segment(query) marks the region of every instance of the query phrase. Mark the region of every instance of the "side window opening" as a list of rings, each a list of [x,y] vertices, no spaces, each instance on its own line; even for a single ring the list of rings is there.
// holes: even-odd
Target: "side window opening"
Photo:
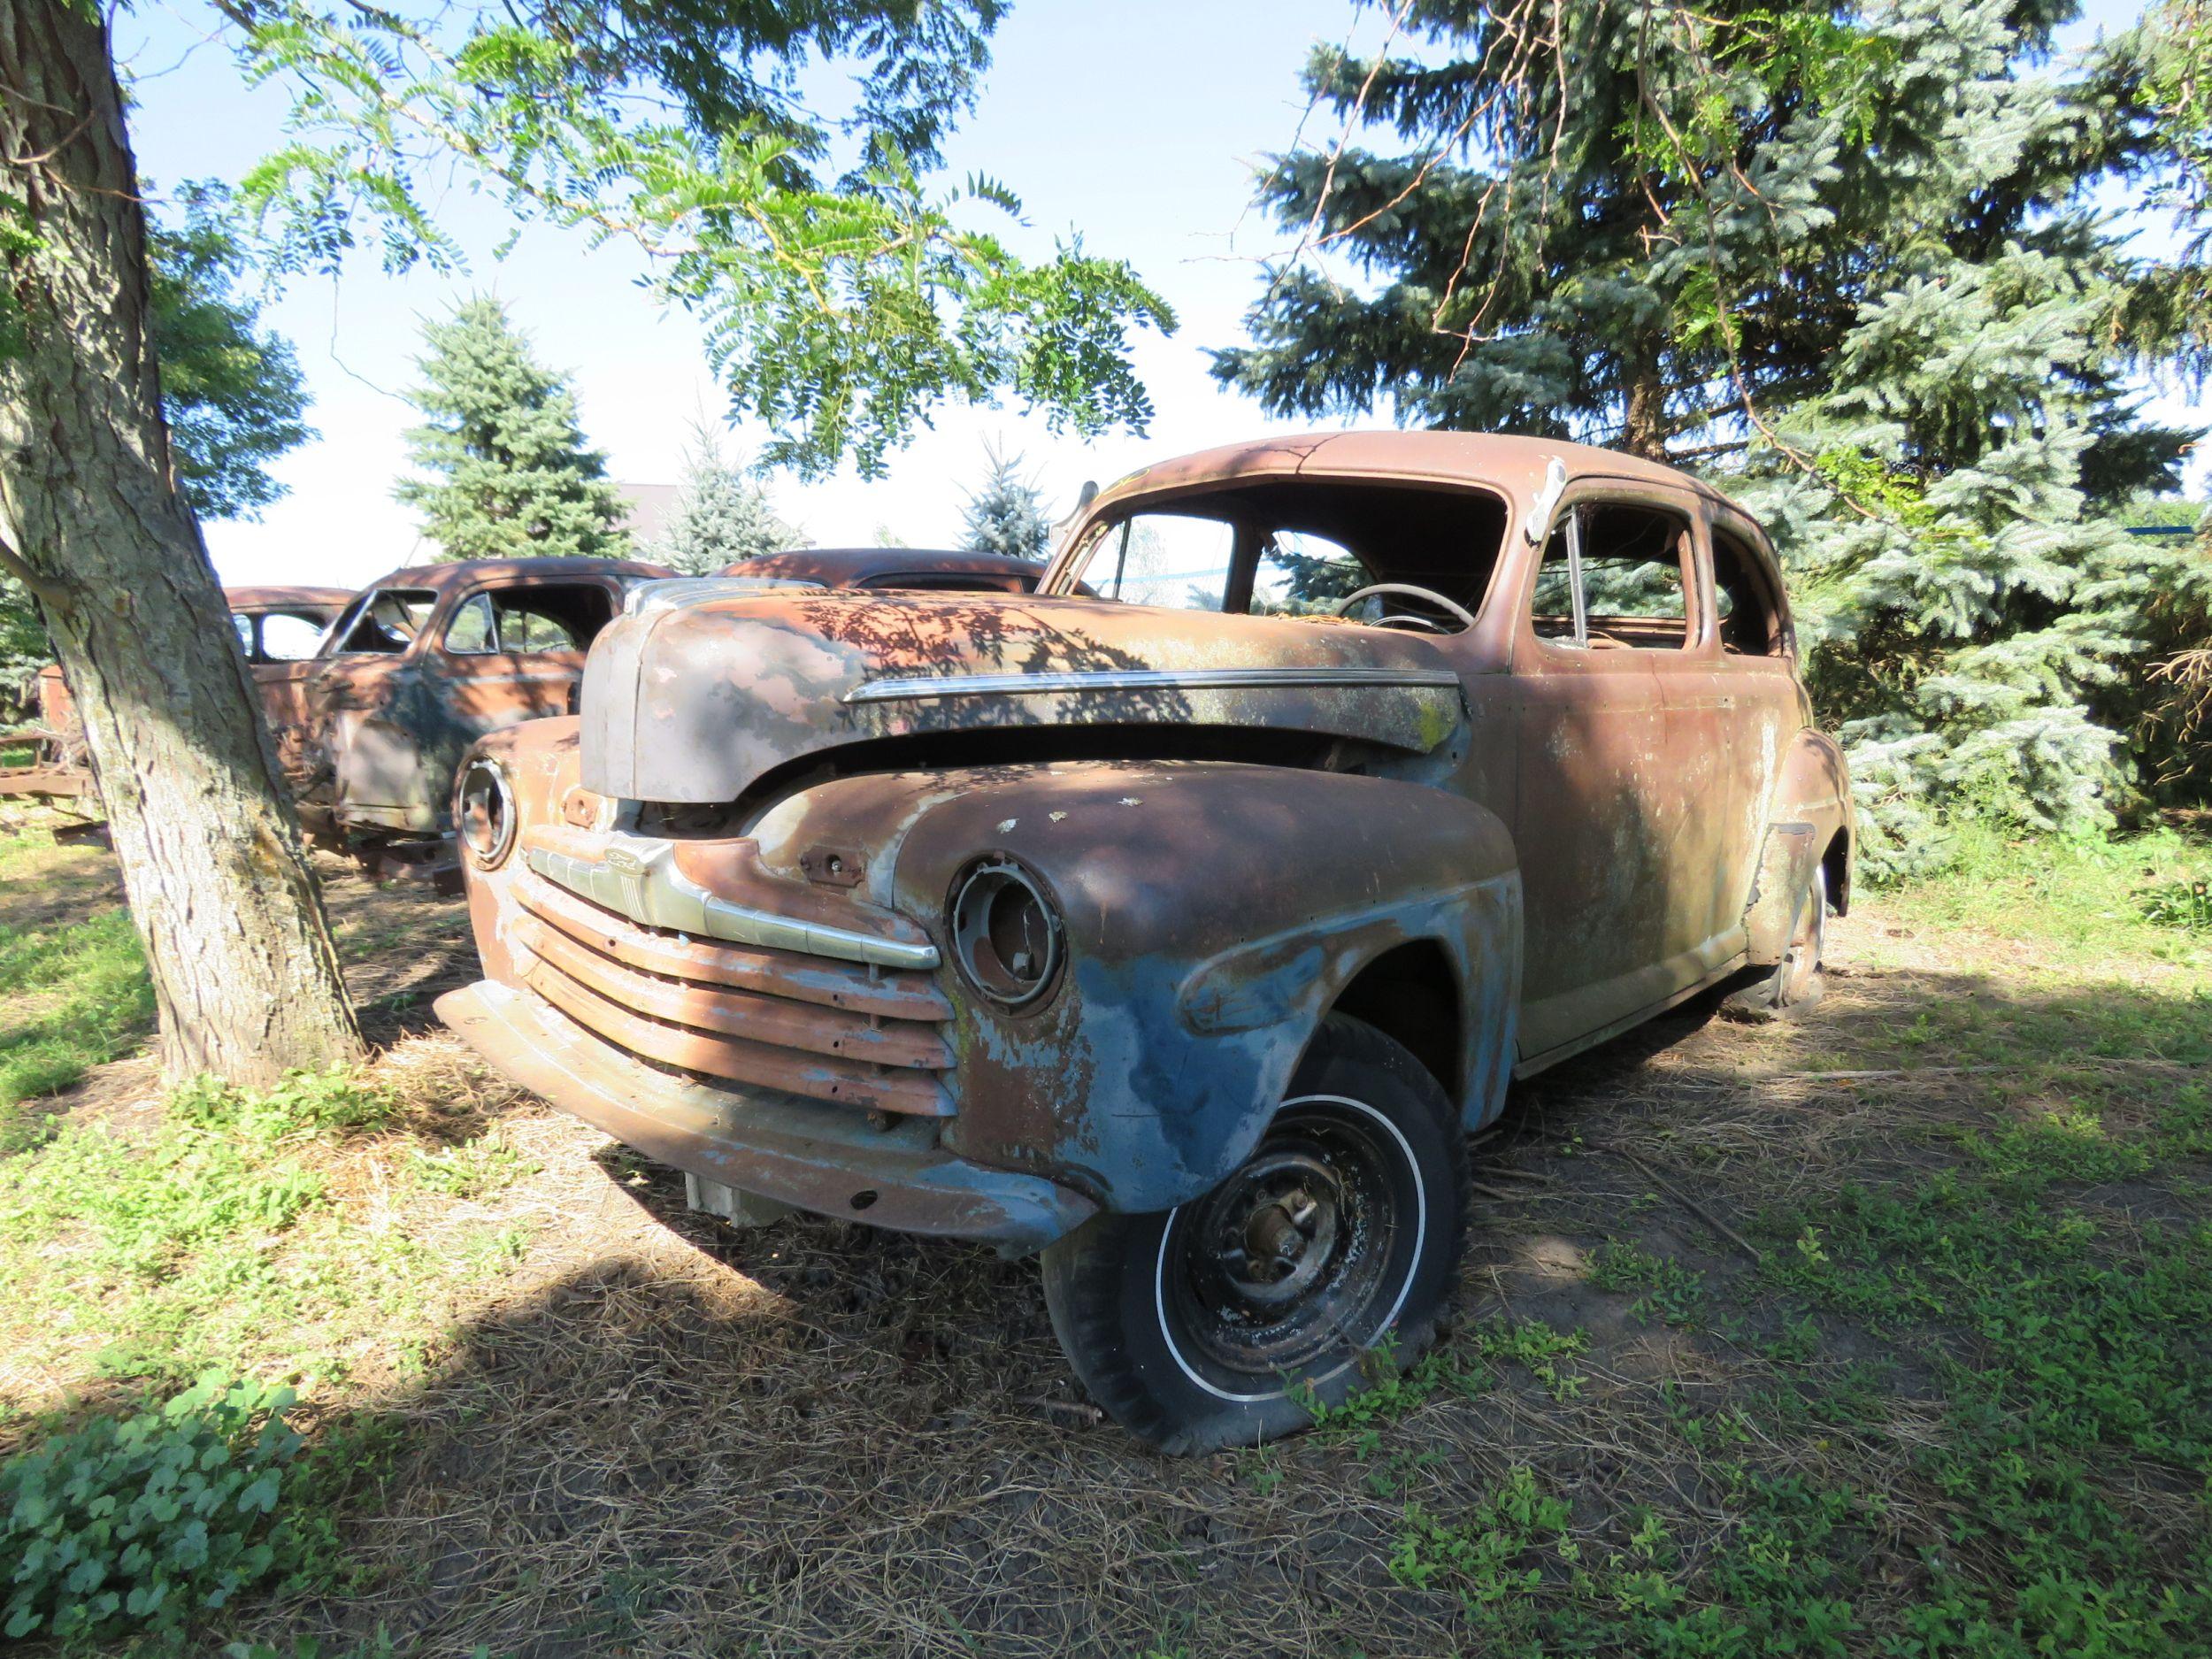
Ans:
[[[503,651],[526,653],[584,649],[613,617],[613,602],[606,589],[595,585],[526,588],[497,595],[499,642]]]
[[[606,590],[594,584],[571,587],[536,587],[471,595],[454,613],[445,635],[445,650],[455,655],[523,654],[584,649],[613,616],[613,602]]]
[[[257,664],[263,660],[257,638],[257,618],[250,613],[234,612],[231,618],[237,635],[241,650],[249,664]]]
[[[1732,534],[1716,526],[1711,536],[1719,637],[1724,654],[1765,657],[1782,654],[1785,649],[1785,630],[1779,606],[1761,561]]]
[[[1549,538],[1539,571],[1532,607],[1532,626],[1538,636],[1591,649],[1682,649],[1688,643],[1689,622],[1683,555],[1688,544],[1688,523],[1673,513],[1627,503],[1584,503],[1562,514]]]
[[[305,660],[314,656],[325,630],[325,623],[311,613],[276,611],[264,614],[259,620],[259,649],[255,661],[279,663]]]

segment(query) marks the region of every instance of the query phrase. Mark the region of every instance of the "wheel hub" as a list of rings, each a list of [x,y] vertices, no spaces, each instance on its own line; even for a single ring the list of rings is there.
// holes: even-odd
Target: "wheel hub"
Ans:
[[[1302,1153],[1279,1153],[1257,1158],[1240,1171],[1217,1200],[1217,1239],[1223,1279],[1234,1298],[1256,1307],[1274,1308],[1294,1300],[1326,1271],[1337,1247],[1343,1196],[1335,1174],[1321,1160]]]

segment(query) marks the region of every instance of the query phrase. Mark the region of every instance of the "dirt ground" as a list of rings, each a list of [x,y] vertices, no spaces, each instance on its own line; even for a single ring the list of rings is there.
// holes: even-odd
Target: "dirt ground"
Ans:
[[[1390,1416],[1376,1439],[1332,1432],[1207,1460],[1164,1460],[1129,1441],[1082,1400],[1055,1347],[1033,1265],[835,1221],[796,1219],[742,1234],[684,1210],[681,1179],[482,1076],[430,1019],[429,998],[473,972],[460,910],[417,888],[376,892],[344,876],[332,882],[332,909],[386,1066],[457,1079],[540,1168],[499,1200],[535,1230],[513,1271],[488,1278],[409,1368],[325,1409],[365,1412],[397,1448],[343,1517],[358,1585],[349,1596],[251,1604],[238,1632],[286,1653],[309,1635],[336,1649],[386,1634],[403,1654],[587,1655],[1438,1655],[1469,1640],[1463,1600],[1393,1576],[1389,1561],[1410,1501],[1442,1514],[1475,1504],[1525,1464],[1596,1535],[1643,1511],[1665,1515],[1693,1553],[1729,1520],[1721,1481],[1675,1426],[1772,1382],[1774,1317],[1751,1288],[1767,1210],[1926,1165],[2007,1063],[1927,1031],[1931,1008],[1969,1034],[1993,1020],[2068,1023],[2115,998],[2185,1007],[2176,970],[2151,962],[2086,982],[1993,930],[1932,932],[1912,906],[1877,899],[1833,925],[1828,996],[1809,1018],[1781,1025],[1734,1024],[1702,1000],[1516,1090],[1502,1123],[1477,1144],[1471,1244],[1447,1349],[1505,1321],[1584,1333],[1566,1385],[1521,1364],[1466,1363],[1483,1386],[1442,1389]],[[1893,1376],[1879,1421],[1769,1450],[1786,1466],[1908,1494],[1870,1549],[1909,1563],[1941,1508],[1906,1471],[1931,1386],[1909,1364]],[[1594,1250],[1611,1240],[1679,1264],[1729,1316],[1666,1323],[1589,1280]],[[1816,1363],[1839,1376],[1883,1346],[1847,1322],[1824,1321]],[[2154,1210],[2173,1194],[2150,1188],[2089,1194],[2087,1202]],[[2156,1056],[2083,1053],[2080,1063],[2159,1072]]]

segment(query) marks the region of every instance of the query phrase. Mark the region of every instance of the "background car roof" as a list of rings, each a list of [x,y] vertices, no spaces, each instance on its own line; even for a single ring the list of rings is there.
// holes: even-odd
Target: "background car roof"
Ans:
[[[234,611],[253,611],[280,609],[311,609],[336,612],[355,596],[356,588],[304,586],[226,587],[223,590],[229,608]]]
[[[480,580],[527,576],[588,576],[611,573],[641,578],[669,578],[677,573],[667,567],[641,561],[568,557],[449,561],[402,568],[378,579],[369,587],[426,588],[441,593]]]
[[[811,580],[833,588],[861,585],[886,575],[913,572],[1025,577],[1033,582],[1046,569],[1041,562],[981,551],[872,547],[799,549],[735,562],[717,572],[718,575]]]

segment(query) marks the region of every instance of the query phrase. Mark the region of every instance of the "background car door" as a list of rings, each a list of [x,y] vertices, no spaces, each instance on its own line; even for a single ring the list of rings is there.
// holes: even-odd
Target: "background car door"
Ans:
[[[1640,488],[1622,497],[1586,491],[1567,503],[1529,585],[1513,664],[1518,777],[1515,813],[1524,883],[1525,941],[1521,1052],[1524,1062],[1619,1024],[1694,980],[1689,965],[1710,925],[1714,871],[1694,867],[1699,813],[1710,810],[1723,771],[1719,757],[1693,751],[1701,718],[1688,706],[1702,688],[1686,657],[1695,639],[1694,498]],[[1578,615],[1569,571],[1570,525],[1582,538],[1584,579]]]

